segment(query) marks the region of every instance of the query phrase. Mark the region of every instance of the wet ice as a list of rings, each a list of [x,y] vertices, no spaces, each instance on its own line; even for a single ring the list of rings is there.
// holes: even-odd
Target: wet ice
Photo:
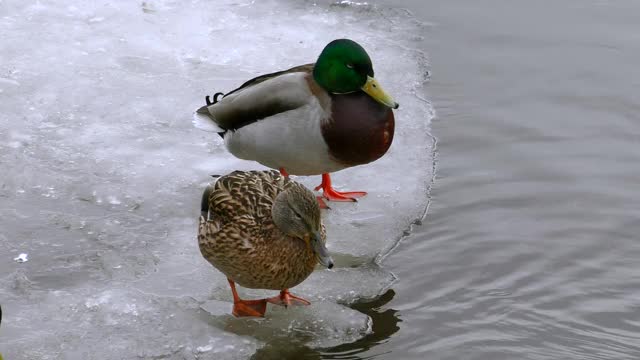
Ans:
[[[6,358],[70,359],[157,358],[243,359],[265,347],[280,343],[282,335],[313,348],[353,341],[370,331],[367,316],[345,306],[359,299],[376,297],[393,283],[394,276],[373,261],[378,254],[388,251],[406,228],[424,209],[431,170],[430,105],[415,96],[426,75],[424,55],[413,50],[407,36],[417,24],[405,13],[368,5],[272,1],[256,2],[218,1],[214,6],[196,1],[178,4],[170,1],[65,3],[2,1],[0,7],[2,56],[0,60],[0,278],[0,298],[3,308],[0,349]],[[370,52],[379,82],[403,105],[396,113],[396,134],[389,154],[375,163],[335,173],[333,182],[337,189],[370,191],[368,196],[355,204],[335,204],[325,217],[336,269],[318,271],[292,291],[315,303],[307,310],[269,307],[266,320],[233,319],[229,316],[231,295],[225,279],[200,256],[195,237],[200,194],[212,174],[223,174],[235,169],[260,169],[258,164],[232,158],[216,135],[193,127],[191,113],[204,102],[204,96],[235,88],[250,77],[314,60],[328,40],[350,36]],[[320,183],[320,176],[296,178],[311,187]],[[274,293],[240,289],[242,295],[250,298]],[[12,260],[27,252],[29,261],[22,264]],[[109,355],[95,349],[109,349]]]
[[[269,306],[270,315],[263,319],[241,319],[235,318],[229,314],[231,303],[212,300],[202,304],[201,308],[212,316],[214,326],[237,335],[246,335],[264,342],[268,342],[279,339],[286,339],[293,344],[298,343],[313,347],[320,347],[324,348],[338,345],[342,343],[355,341],[371,331],[370,320],[368,316],[357,311],[330,301],[317,301],[308,306],[293,306],[286,308],[279,306]]]

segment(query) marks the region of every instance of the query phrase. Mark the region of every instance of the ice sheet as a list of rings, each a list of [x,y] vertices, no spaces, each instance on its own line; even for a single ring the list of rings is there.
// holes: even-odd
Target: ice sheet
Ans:
[[[287,333],[298,343],[315,348],[353,341],[367,333],[370,325],[366,316],[346,306],[358,299],[375,297],[391,285],[395,277],[375,262],[377,256],[390,250],[412,221],[421,216],[427,202],[426,191],[432,175],[432,139],[428,133],[432,107],[417,95],[427,75],[425,56],[411,48],[417,23],[405,12],[352,2],[224,1],[65,2],[0,0],[0,271],[0,299],[3,309],[0,350],[7,359],[87,359],[154,358],[245,359],[260,350],[278,348]],[[269,308],[265,321],[234,319],[223,313],[230,310],[230,294],[224,277],[200,257],[195,237],[200,195],[211,174],[223,174],[236,169],[260,169],[258,164],[232,158],[216,135],[192,127],[191,114],[212,93],[232,89],[250,77],[313,61],[327,41],[344,36],[360,42],[372,56],[377,79],[402,106],[396,113],[396,133],[390,153],[377,162],[334,174],[336,188],[369,191],[369,195],[357,204],[336,204],[324,215],[337,268],[318,271],[292,291],[315,302],[309,310]],[[319,176],[298,179],[311,187],[320,182]],[[241,289],[243,296],[258,296],[263,293]],[[22,253],[28,254],[28,262],[13,261]]]

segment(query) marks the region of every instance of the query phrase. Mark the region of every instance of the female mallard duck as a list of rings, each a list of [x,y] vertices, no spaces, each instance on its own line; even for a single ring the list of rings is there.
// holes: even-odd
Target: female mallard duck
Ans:
[[[367,192],[339,192],[333,189],[329,173],[353,166],[365,164],[376,160],[385,154],[392,142],[394,131],[394,116],[392,110],[399,106],[382,88],[375,79],[371,61],[365,50],[356,42],[346,39],[339,39],[331,42],[325,47],[315,64],[302,65],[283,71],[260,76],[246,82],[240,87],[228,93],[218,101],[219,92],[212,103],[207,96],[207,105],[197,110],[196,115],[211,120],[216,124],[228,150],[238,158],[256,161],[268,167],[280,170],[281,174],[308,175],[322,174],[322,183],[315,190],[322,189],[324,198],[334,201],[353,201]]]
[[[311,274],[318,262],[331,269],[334,265],[325,245],[326,237],[318,204],[312,192],[300,184],[274,171],[236,171],[218,179],[214,184],[208,186],[203,195],[199,222],[198,241],[201,253],[211,264],[227,276],[234,298],[233,315],[238,316],[264,316],[267,302],[286,306],[293,304],[309,305],[308,301],[290,294],[288,289],[299,284]],[[280,294],[272,298],[256,300],[241,300],[236,292],[235,283],[248,288],[280,290]]]

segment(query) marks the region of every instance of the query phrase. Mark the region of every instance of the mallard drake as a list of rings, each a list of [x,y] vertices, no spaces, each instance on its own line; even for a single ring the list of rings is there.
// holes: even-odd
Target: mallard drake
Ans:
[[[200,250],[205,259],[227,276],[234,298],[233,315],[238,316],[264,316],[267,302],[280,305],[309,305],[308,301],[291,294],[288,289],[299,284],[311,274],[318,263],[329,268],[333,268],[333,261],[325,245],[326,235],[321,219],[320,208],[313,193],[301,184],[289,179],[276,171],[236,171],[219,178],[204,191],[199,221],[198,240]],[[235,283],[247,288],[280,290],[280,294],[272,298],[256,300],[241,300],[236,292]]]
[[[333,189],[329,173],[375,161],[386,153],[392,143],[394,131],[394,115],[392,109],[397,109],[399,105],[386,93],[375,79],[372,64],[369,56],[362,46],[349,39],[339,39],[331,42],[324,48],[316,62],[257,77],[246,82],[236,89],[225,94],[217,93],[212,100],[207,96],[207,104],[196,111],[196,116],[214,122],[229,151],[238,158],[256,161],[270,168],[279,170],[284,175],[322,175],[322,182],[315,190],[323,189],[323,198],[333,201],[356,201],[355,198],[366,195],[366,191],[340,192]]]

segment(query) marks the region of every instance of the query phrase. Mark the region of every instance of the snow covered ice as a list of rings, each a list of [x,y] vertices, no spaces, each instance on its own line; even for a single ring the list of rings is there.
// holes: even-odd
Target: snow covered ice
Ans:
[[[419,94],[428,72],[424,55],[413,49],[412,35],[419,24],[406,13],[362,3],[341,2],[235,1],[62,2],[1,0],[0,5],[0,269],[0,300],[3,310],[0,351],[8,359],[118,359],[122,358],[247,359],[257,352],[291,342],[316,349],[356,341],[370,331],[370,318],[347,306],[360,299],[377,297],[396,279],[378,263],[414,221],[423,215],[432,174],[433,146],[428,130],[433,110]],[[231,316],[231,294],[224,276],[208,264],[199,253],[196,238],[200,196],[211,174],[223,174],[236,169],[261,169],[258,163],[239,160],[227,153],[217,135],[193,127],[191,113],[204,102],[204,96],[234,88],[253,76],[313,61],[328,41],[345,36],[360,42],[372,57],[377,79],[402,106],[396,113],[396,135],[389,153],[375,163],[338,172],[333,176],[336,189],[365,190],[370,194],[356,204],[334,203],[324,217],[328,228],[328,246],[337,264],[334,270],[319,270],[291,292],[313,301],[309,308],[268,308],[266,319],[236,319]],[[320,183],[320,176],[296,178],[311,187]],[[274,293],[240,289],[241,295],[250,297]],[[23,253],[29,254],[29,262],[12,261]]]

